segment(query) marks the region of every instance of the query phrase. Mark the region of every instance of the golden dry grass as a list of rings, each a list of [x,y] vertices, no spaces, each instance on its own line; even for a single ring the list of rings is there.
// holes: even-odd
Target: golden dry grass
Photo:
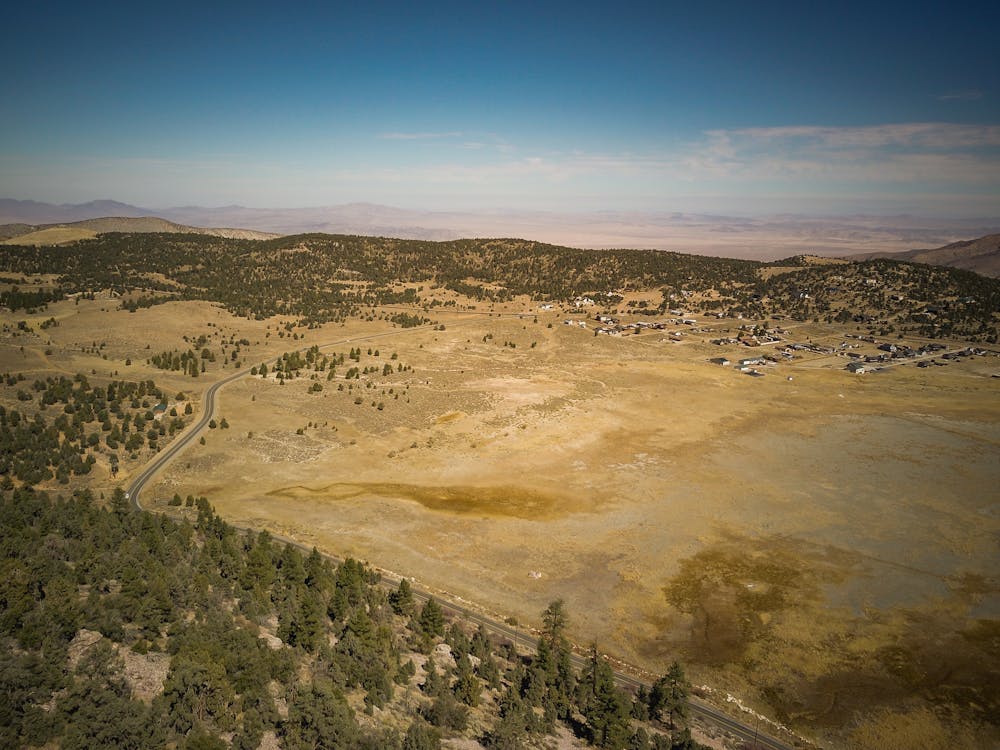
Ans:
[[[89,229],[70,226],[59,226],[48,228],[11,238],[0,243],[6,245],[38,245],[42,246],[66,244],[80,240],[96,238],[97,233]]]
[[[414,370],[352,382],[320,380],[322,392],[309,393],[310,380],[241,379],[221,392],[219,409],[232,428],[214,431],[172,464],[146,499],[162,507],[173,494],[207,494],[225,519],[265,527],[336,554],[356,556],[520,621],[530,623],[552,598],[566,599],[574,636],[657,673],[676,657],[686,659],[694,679],[729,690],[817,735],[840,738],[872,707],[928,706],[927,697],[961,706],[961,717],[982,716],[997,698],[981,622],[995,622],[1000,609],[996,573],[1000,472],[1000,383],[996,359],[977,358],[923,371],[910,364],[859,378],[843,371],[844,359],[810,354],[753,378],[707,363],[712,356],[747,357],[758,351],[707,344],[730,321],[674,344],[658,331],[627,338],[597,337],[521,300],[506,310],[531,310],[523,319],[436,312],[446,331],[387,329],[387,324],[358,322],[308,331],[297,342],[276,338],[276,323],[237,319],[209,304],[174,303],[132,313],[106,312],[115,302],[57,304],[36,320],[54,315],[61,323],[34,342],[7,336],[0,370],[118,372],[194,393],[228,370],[218,369],[195,381],[140,365],[144,351],[181,347],[183,334],[232,332],[251,340],[249,364],[297,347],[340,341],[325,352],[365,351],[361,366],[404,363]],[[837,327],[808,325],[792,331],[794,340],[842,341]],[[98,331],[109,360],[78,351]],[[855,742],[896,721],[877,713]]]

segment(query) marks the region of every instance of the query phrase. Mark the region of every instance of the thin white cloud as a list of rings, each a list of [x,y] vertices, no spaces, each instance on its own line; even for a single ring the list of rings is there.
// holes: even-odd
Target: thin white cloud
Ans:
[[[688,180],[732,181],[734,187],[768,183],[806,190],[829,190],[831,185],[852,186],[856,189],[929,193],[947,186],[959,193],[964,191],[1000,193],[1000,126],[941,123],[903,123],[860,127],[793,126],[707,131],[702,141],[691,144],[680,157],[681,171]]]
[[[963,89],[961,90],[953,90],[941,95],[937,98],[941,101],[976,101],[984,98],[984,93],[977,89]]]
[[[730,190],[752,194],[764,188],[823,193],[834,189],[918,193],[932,193],[946,186],[957,191],[1000,192],[1000,126],[941,123],[903,123],[861,127],[791,126],[706,131],[701,138],[675,149],[643,152],[529,151],[507,145],[510,151],[495,150],[488,158],[469,161],[459,157],[406,165],[367,168],[360,165],[340,173],[341,178],[373,184],[465,185],[472,189],[485,185],[510,190],[608,191],[641,189],[647,194],[671,195],[687,190]],[[493,145],[477,139],[456,144],[459,151],[486,153]]]
[[[1000,125],[965,125],[949,123],[903,123],[856,127],[789,126],[708,131],[707,136],[718,138],[745,138],[760,141],[795,140],[821,146],[840,148],[851,146],[867,148],[895,146],[943,149],[996,146],[1000,144]]]
[[[40,195],[72,189],[73,196],[94,192],[128,196],[129,201],[146,205],[170,205],[169,194],[186,195],[197,185],[187,202],[315,203],[318,195],[391,203],[400,196],[418,195],[439,205],[451,200],[497,206],[526,205],[542,207],[586,203],[591,206],[668,205],[692,195],[742,196],[748,202],[767,194],[791,196],[789,206],[832,196],[875,195],[935,211],[942,203],[932,196],[948,195],[954,205],[990,205],[1000,208],[1000,126],[941,123],[900,123],[861,127],[793,126],[710,130],[682,145],[638,151],[603,151],[532,149],[524,144],[511,144],[494,133],[387,133],[378,137],[406,141],[446,138],[445,148],[415,148],[405,161],[392,156],[330,153],[323,160],[247,159],[241,154],[220,154],[200,159],[83,159],[52,164],[50,170],[30,175],[26,165],[11,157],[0,158],[0,186],[14,185]],[[280,198],[269,198],[276,186],[281,186]]]
[[[393,132],[381,133],[377,137],[384,140],[425,140],[455,138],[463,137],[463,133],[459,131],[449,131],[447,132]]]

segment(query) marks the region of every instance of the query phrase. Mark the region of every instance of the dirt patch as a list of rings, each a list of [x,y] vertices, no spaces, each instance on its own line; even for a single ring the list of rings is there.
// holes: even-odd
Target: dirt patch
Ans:
[[[751,644],[766,636],[774,614],[794,605],[800,606],[817,595],[819,578],[833,579],[830,571],[825,576],[814,568],[807,569],[804,561],[787,550],[769,549],[763,543],[745,544],[731,548],[721,545],[706,549],[680,562],[680,569],[664,588],[665,598],[672,607],[691,618],[688,650],[694,659],[709,664],[722,664],[739,661]]]
[[[789,539],[728,539],[681,561],[679,572],[663,587],[666,603],[686,616],[674,624],[687,632],[683,639],[672,643],[691,661],[741,673],[782,721],[800,725],[838,727],[876,707],[887,708],[918,696],[937,706],[960,706],[974,722],[988,722],[1000,709],[1000,679],[991,664],[997,664],[1000,631],[995,620],[968,620],[969,605],[997,587],[981,579],[957,587],[953,596],[915,608],[896,607],[887,611],[869,610],[862,618],[832,606],[824,591],[855,576],[867,577],[870,560],[845,553],[829,556]]]
[[[148,703],[162,692],[169,670],[171,657],[167,654],[152,652],[145,654],[139,654],[125,648],[117,649],[124,660],[125,667],[124,676],[132,688],[134,696],[138,699]]]
[[[537,520],[544,520],[572,510],[570,503],[564,498],[515,486],[486,487],[466,486],[425,486],[395,483],[336,483],[315,488],[302,486],[286,487],[269,492],[268,496],[280,498],[309,498],[338,501],[362,499],[366,496],[415,502],[429,510],[450,514],[482,516],[501,516]]]

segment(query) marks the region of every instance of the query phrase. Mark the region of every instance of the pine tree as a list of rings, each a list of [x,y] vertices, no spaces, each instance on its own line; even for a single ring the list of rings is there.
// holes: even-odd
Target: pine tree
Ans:
[[[474,673],[468,655],[463,653],[457,661],[456,668],[457,677],[453,690],[457,699],[470,707],[475,707],[479,704],[481,692],[481,683]]]
[[[351,750],[356,746],[360,733],[352,711],[344,697],[327,682],[315,679],[312,684],[299,688],[289,706],[289,714],[283,728],[282,746],[291,750],[313,750],[318,747],[327,750]]]
[[[423,668],[425,673],[425,680],[423,684],[423,691],[426,695],[435,697],[441,693],[446,687],[444,677],[438,673],[434,659],[431,655],[426,661]]]
[[[591,741],[599,747],[620,750],[624,748],[631,734],[630,716],[631,710],[631,703],[628,697],[615,685],[613,672],[607,662],[597,654],[596,648],[592,647],[590,661],[581,680],[581,711],[587,720]]]
[[[444,633],[444,616],[440,604],[439,606],[432,596],[427,601],[421,611],[418,622],[423,633],[430,637],[437,636],[442,636]]]
[[[439,732],[424,721],[418,718],[411,723],[403,740],[402,750],[438,750],[441,745]]]
[[[395,613],[403,616],[409,616],[413,613],[415,605],[411,586],[408,580],[404,577],[400,581],[398,588],[389,595],[389,601],[392,608]]]
[[[690,685],[679,662],[673,661],[666,674],[657,680],[653,685],[649,695],[649,713],[652,718],[667,722],[671,729],[675,729],[686,717],[686,703],[690,690]]]

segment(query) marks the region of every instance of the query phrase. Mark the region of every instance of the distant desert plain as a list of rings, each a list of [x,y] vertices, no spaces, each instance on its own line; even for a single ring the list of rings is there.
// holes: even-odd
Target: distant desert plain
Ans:
[[[176,458],[142,494],[145,507],[173,513],[172,496],[205,495],[228,522],[273,532],[338,556],[354,556],[530,630],[549,601],[565,599],[574,640],[655,674],[680,657],[701,693],[720,705],[737,699],[771,721],[815,740],[859,747],[905,747],[907,731],[942,734],[960,748],[994,741],[1000,696],[998,549],[1000,528],[1000,358],[989,352],[918,368],[916,359],[857,375],[844,370],[846,341],[856,354],[878,353],[874,343],[852,338],[854,326],[781,320],[785,341],[814,345],[744,373],[733,365],[762,351],[710,341],[733,334],[738,321],[702,319],[624,337],[594,335],[593,310],[521,297],[502,303],[475,302],[441,290],[459,303],[433,310],[434,325],[399,329],[378,318],[295,328],[290,317],[248,320],[209,302],[177,301],[128,312],[107,295],[52,303],[43,313],[4,312],[0,371],[146,379],[198,401],[207,385],[236,371],[235,363],[216,363],[197,379],[153,367],[145,359],[204,335],[210,347],[240,339],[243,376],[219,391],[217,413],[226,420]],[[319,357],[346,358],[333,377],[305,366],[295,379],[249,373],[249,367],[316,346]],[[100,461],[89,480],[97,491],[125,485],[151,455],[148,451],[114,477]],[[17,334],[15,319],[35,329],[50,316],[59,323],[33,337]],[[659,294],[635,292],[618,306],[655,304]],[[966,344],[946,341],[944,352],[962,350]],[[904,745],[878,744],[891,735]]]

